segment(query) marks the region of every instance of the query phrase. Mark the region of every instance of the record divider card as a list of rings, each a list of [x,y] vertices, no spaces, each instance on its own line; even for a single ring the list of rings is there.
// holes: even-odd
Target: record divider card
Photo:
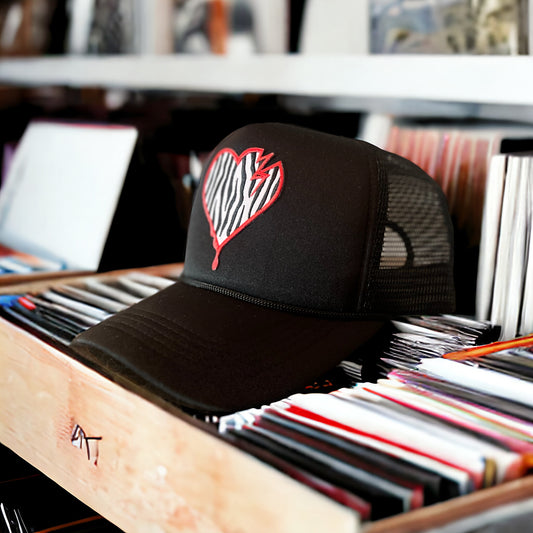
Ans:
[[[94,272],[98,269],[138,137],[138,131],[130,126],[34,121],[28,125],[17,147],[0,190],[0,285],[17,283],[32,279]]]

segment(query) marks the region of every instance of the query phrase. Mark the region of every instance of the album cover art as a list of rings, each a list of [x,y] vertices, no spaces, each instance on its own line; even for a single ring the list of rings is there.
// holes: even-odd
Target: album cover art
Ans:
[[[527,53],[527,39],[521,23],[526,17],[527,6],[523,0],[371,0],[371,53],[482,54],[512,54]]]

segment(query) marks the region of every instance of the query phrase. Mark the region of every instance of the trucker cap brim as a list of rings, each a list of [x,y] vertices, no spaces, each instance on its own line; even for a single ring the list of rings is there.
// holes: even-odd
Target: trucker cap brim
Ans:
[[[331,319],[300,315],[251,303],[206,289],[195,287],[179,280],[173,285],[92,327],[75,338],[70,347],[104,374],[118,382],[130,383],[181,407],[203,413],[222,414],[259,406],[282,399],[302,389],[346,358],[378,332],[384,322]]]

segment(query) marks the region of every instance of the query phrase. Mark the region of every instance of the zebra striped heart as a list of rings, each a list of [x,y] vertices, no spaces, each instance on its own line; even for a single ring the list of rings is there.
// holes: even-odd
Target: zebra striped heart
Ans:
[[[231,149],[226,148],[219,151],[212,161],[206,173],[202,195],[204,210],[208,219],[214,248],[216,253],[212,266],[213,271],[217,268],[221,249],[234,237],[255,219],[269,208],[278,197],[282,189],[284,177],[283,167],[281,161],[268,165],[274,153],[264,154],[264,150],[260,148],[249,148],[239,155]]]

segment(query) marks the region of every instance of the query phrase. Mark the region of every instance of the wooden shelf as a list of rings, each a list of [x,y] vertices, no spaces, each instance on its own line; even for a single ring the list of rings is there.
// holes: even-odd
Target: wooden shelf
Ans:
[[[261,55],[241,57],[163,55],[159,56],[78,56],[8,59],[0,60],[0,83],[26,86],[63,85],[72,87],[93,86],[147,90],[203,91],[213,93],[268,93],[320,97],[351,97],[367,99],[415,99],[437,101],[513,105],[533,105],[533,57],[519,56],[348,55],[324,56],[288,54],[284,55]]]

